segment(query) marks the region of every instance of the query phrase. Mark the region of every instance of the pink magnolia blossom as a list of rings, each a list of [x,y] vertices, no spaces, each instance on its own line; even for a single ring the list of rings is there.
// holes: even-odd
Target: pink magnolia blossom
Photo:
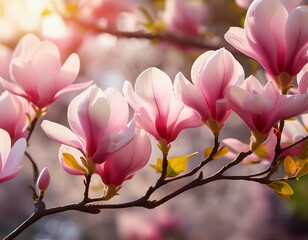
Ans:
[[[256,133],[260,133],[265,135],[269,133],[271,129],[279,120],[291,118],[308,111],[308,94],[304,94],[291,96],[285,95],[281,95],[275,84],[271,81],[267,83],[263,88],[256,78],[251,75],[246,81],[246,89],[236,86],[230,86],[226,96],[231,104],[231,108],[238,114],[252,131]]]
[[[12,148],[11,147],[11,140],[9,134],[5,131],[6,130],[0,129],[0,183],[7,181],[15,177],[18,173],[19,169],[19,165],[23,157],[24,153],[26,149],[26,139],[22,138],[16,141]]]
[[[150,157],[151,153],[151,144],[150,140],[145,131],[141,129],[137,129],[136,135],[130,143],[120,150],[109,156],[105,162],[99,165],[96,165],[96,171],[101,177],[104,184],[109,185],[113,185],[118,186],[122,184],[126,180],[131,179],[136,171],[140,169],[146,165]]]
[[[47,189],[49,185],[50,181],[50,175],[47,167],[43,168],[43,169],[39,175],[37,182],[37,186],[40,191],[45,192]]]
[[[68,108],[68,120],[71,130],[66,127],[56,123],[45,120],[42,124],[42,128],[49,137],[62,144],[78,149],[83,154],[85,158],[90,160],[95,163],[100,163],[104,162],[109,154],[119,150],[129,143],[133,138],[134,134],[134,124],[127,124],[129,114],[128,105],[121,93],[113,89],[109,89],[103,91],[95,85],[93,85],[72,100]]]
[[[8,132],[13,142],[20,138],[25,136],[27,132],[27,128],[30,122],[28,121],[34,117],[34,112],[31,106],[26,100],[22,98],[12,94],[5,90],[0,96],[0,127]]]
[[[91,84],[91,82],[71,85],[71,83],[75,81],[79,71],[80,64],[78,55],[72,53],[63,65],[61,63],[59,51],[55,44],[47,40],[41,41],[35,36],[31,34],[27,34],[19,42],[14,52],[10,67],[10,73],[12,81],[8,81],[4,79],[0,78],[1,84],[8,90],[14,94],[24,97],[35,105],[40,108],[45,108],[63,94],[83,89]]]
[[[308,6],[300,6],[301,0],[284,1],[286,0],[255,0],[249,7],[245,21],[244,29],[237,27],[231,27],[229,31],[225,34],[225,39],[238,50],[247,55],[257,60],[274,79],[279,87],[280,85],[278,78],[281,73],[286,73],[292,78],[299,72],[308,61],[308,56],[307,52],[308,44],[308,30],[307,26],[308,18]]]
[[[152,135],[159,141],[164,140],[168,143],[173,142],[181,131],[186,128],[197,127],[202,124],[200,117],[195,111],[185,106],[175,98],[171,79],[162,71],[156,68],[149,68],[140,74],[135,83],[135,92],[131,84],[128,80],[124,83],[123,90],[124,95],[129,103],[136,112],[138,124]]]
[[[201,34],[201,29],[203,19],[204,20],[207,13],[207,9],[205,4],[201,2],[195,2],[184,0],[169,0],[165,2],[165,9],[163,15],[163,20],[168,31],[174,33],[182,33],[187,34],[193,36],[197,36]]]
[[[255,150],[253,154],[249,155],[243,162],[249,162],[247,163],[256,162],[268,162],[273,160],[275,153],[275,149],[277,142],[277,137],[274,133],[274,131],[271,131],[267,139]],[[304,125],[297,120],[295,121],[286,121],[281,137],[281,148],[287,147],[301,139],[301,138],[306,136],[307,133]],[[231,138],[227,138],[222,140],[222,141],[231,151],[225,156],[233,159],[241,152],[245,152],[250,149],[250,145],[237,139]],[[304,149],[305,142],[301,142],[301,143],[294,146],[283,152],[278,158],[282,158],[288,155],[292,157],[297,157]]]
[[[242,83],[244,79],[244,72],[242,67],[236,59],[232,55],[230,52],[223,48],[216,51],[210,51],[206,52],[197,58],[193,65],[191,72],[192,83],[186,79],[182,73],[180,73],[176,76],[174,85],[176,96],[186,105],[194,109],[201,115],[202,121],[206,123],[213,120],[219,125],[223,124],[231,113],[230,105],[228,101],[225,97],[228,86]]]
[[[301,94],[306,93],[308,92],[307,89],[308,91],[308,64],[306,64],[297,76],[298,89]]]

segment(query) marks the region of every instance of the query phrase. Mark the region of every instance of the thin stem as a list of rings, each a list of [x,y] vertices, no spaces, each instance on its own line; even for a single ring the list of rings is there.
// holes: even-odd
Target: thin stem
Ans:
[[[212,161],[214,156],[217,152],[219,148],[220,142],[219,144],[218,136],[215,136],[214,141],[214,145],[212,150],[210,154],[207,158],[200,162],[200,164],[195,168],[189,172],[185,174],[166,180],[168,182],[172,182],[181,179],[186,178],[193,175],[198,172],[201,168],[211,161]]]
[[[25,154],[30,161],[32,166],[33,172],[33,181],[32,185],[29,186],[32,191],[32,195],[33,199],[37,199],[38,197],[38,195],[35,187],[37,180],[39,176],[39,170],[37,165],[31,155],[26,151]]]
[[[89,189],[91,180],[92,174],[88,174],[87,176],[86,174],[86,179],[84,181],[85,189],[84,194],[84,198],[82,202],[86,203],[89,202],[90,198],[89,200]]]

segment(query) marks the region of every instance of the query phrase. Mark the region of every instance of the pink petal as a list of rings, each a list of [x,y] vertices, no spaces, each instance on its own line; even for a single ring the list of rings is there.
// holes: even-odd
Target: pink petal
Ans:
[[[11,148],[11,140],[9,135],[6,130],[0,129],[0,161],[2,164],[2,168],[4,167],[10,152]],[[1,167],[0,170],[2,170]]]
[[[173,88],[171,80],[166,73],[156,68],[152,67],[142,72],[138,77],[135,84],[135,91],[144,101],[148,101],[150,105],[151,104],[153,111],[156,110],[157,114],[161,115],[162,118],[166,118],[168,114],[169,108],[169,104],[173,96]]]
[[[20,138],[22,139],[17,140],[13,146],[9,154],[4,167],[3,167],[1,175],[3,176],[7,176],[15,173],[18,168],[23,157],[27,146],[26,140],[24,138]]]
[[[231,27],[224,36],[226,41],[239,51],[252,58],[257,59],[256,54],[252,48],[251,47],[247,39],[244,29],[237,27]]]
[[[84,148],[78,137],[69,129],[68,128],[56,123],[46,120],[44,120],[41,125],[42,128],[46,135],[50,138],[59,143],[67,145],[71,147],[76,148],[80,150],[83,150]]]
[[[120,132],[126,125],[128,120],[129,114],[129,110],[128,105],[124,97],[120,92],[110,88],[105,91],[109,103],[112,108],[110,108],[110,118],[109,123],[107,128],[109,132]]]
[[[10,92],[16,95],[21,96],[26,98],[27,95],[22,88],[21,88],[17,85],[0,77],[0,82],[3,87]]]
[[[200,72],[206,62],[207,62],[208,58],[216,51],[211,50],[210,51],[206,51],[206,52],[202,54],[195,60],[191,69],[191,78],[193,83],[196,84],[196,81]]]
[[[291,11],[286,25],[286,32],[287,50],[285,68],[288,69],[294,69],[293,76],[297,74],[303,67],[308,61],[308,55],[307,51],[308,47],[308,30],[307,26],[308,18],[308,6],[301,6]]]
[[[74,84],[68,85],[68,86],[62,89],[55,94],[54,99],[54,100],[67,93],[70,93],[79,91],[84,89],[92,85],[93,83],[93,81],[87,81],[89,82]]]
[[[197,88],[192,84],[188,81],[182,73],[178,73],[175,78],[174,85],[174,89],[176,97],[186,105],[191,108],[195,109],[202,117],[204,121],[211,117],[211,113],[208,107],[206,99],[205,99]]]

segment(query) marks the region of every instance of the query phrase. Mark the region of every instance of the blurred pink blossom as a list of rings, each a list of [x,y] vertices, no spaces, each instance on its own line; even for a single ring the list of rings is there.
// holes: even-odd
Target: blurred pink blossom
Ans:
[[[280,85],[278,77],[283,72],[287,73],[291,78],[298,74],[303,67],[308,61],[307,49],[308,47],[308,29],[306,25],[308,21],[308,6],[300,6],[301,0],[286,1],[282,0],[255,0],[249,7],[245,21],[244,29],[237,27],[231,27],[229,31],[225,34],[225,39],[238,50],[247,55],[257,60],[274,79]]]
[[[287,95],[281,95],[275,84],[271,81],[267,83],[263,88],[256,78],[251,75],[245,82],[245,89],[237,86],[230,86],[226,96],[231,104],[231,108],[239,115],[250,129],[255,133],[268,134],[273,126],[281,119],[287,119],[299,115],[308,111],[308,94],[303,94],[291,96]]]
[[[26,140],[23,138],[21,138],[15,142],[15,143],[11,148],[11,140],[9,135],[5,130],[1,129],[0,130],[0,183],[7,181],[15,177],[18,173],[19,169],[19,165],[23,157],[24,153],[26,149]]]
[[[186,105],[197,111],[201,116],[203,122],[208,124],[208,121],[214,120],[218,125],[222,125],[227,119],[231,112],[230,104],[225,97],[227,87],[231,85],[238,85],[242,83],[244,79],[244,71],[242,67],[229,51],[222,48],[216,51],[208,51],[197,58],[192,67],[191,74],[192,83],[186,79],[182,73],[180,73],[176,76],[174,85],[176,97],[177,97]]]
[[[178,33],[187,34],[193,36],[199,36],[202,32],[202,25],[205,18],[207,14],[207,8],[204,2],[196,2],[184,0],[169,0],[165,2],[165,9],[163,15],[163,20],[165,24],[167,31],[173,33]]]
[[[80,2],[80,16],[83,18],[80,20],[104,27],[116,28],[118,23],[119,15],[124,12],[132,12],[132,7],[129,1],[115,0],[99,0],[101,1],[93,0],[85,0]]]
[[[137,211],[120,212],[117,218],[117,226],[119,234],[121,239],[126,240],[140,239],[145,240],[153,240],[176,239],[186,239],[183,235],[183,228],[180,217],[173,213],[169,210],[162,208],[160,208],[151,212]]]
[[[49,185],[50,181],[50,175],[47,167],[43,168],[39,175],[37,182],[37,186],[40,191],[45,192],[47,189]]]
[[[142,72],[137,79],[135,83],[135,92],[131,84],[128,80],[124,83],[123,90],[124,95],[129,103],[136,112],[138,124],[152,135],[159,141],[164,140],[169,143],[175,140],[178,135],[183,129],[188,128],[201,126],[202,124],[200,117],[195,111],[185,106],[175,98],[171,79],[169,78],[167,74],[160,70],[153,67]]]
[[[79,58],[76,54],[71,54],[70,56],[62,66],[59,51],[55,44],[49,41],[40,41],[35,35],[27,34],[19,42],[14,52],[10,67],[10,71],[12,82],[1,78],[0,79],[1,84],[8,90],[14,94],[24,97],[35,105],[40,108],[45,108],[59,97],[64,94],[69,92],[78,91],[85,88],[91,84],[91,81],[84,83],[71,85],[71,83],[74,82],[78,74],[80,65]]]
[[[30,121],[34,116],[34,111],[30,104],[24,99],[18,96],[12,94],[5,90],[0,96],[0,127],[8,132],[13,142],[22,137],[25,137],[27,132],[27,128],[30,123]]]
[[[77,149],[82,152],[85,158],[90,160],[95,163],[100,163],[104,162],[109,154],[119,150],[128,144],[133,138],[135,134],[133,123],[127,124],[129,114],[128,105],[125,99],[121,93],[113,89],[109,89],[103,91],[95,85],[93,85],[72,100],[68,108],[68,120],[71,130],[64,126],[47,120],[43,121],[42,128],[47,135],[52,139],[63,144]]]
[[[107,185],[111,185],[120,186],[124,181],[133,178],[134,173],[146,165],[150,157],[151,153],[151,143],[149,138],[146,132],[141,129],[136,129],[136,135],[132,141],[123,148],[113,154],[110,155],[105,162],[99,165],[96,165],[96,171],[101,177],[103,182]]]

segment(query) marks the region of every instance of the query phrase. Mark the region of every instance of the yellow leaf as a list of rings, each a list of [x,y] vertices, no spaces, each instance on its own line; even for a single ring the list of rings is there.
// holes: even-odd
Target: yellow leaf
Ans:
[[[87,173],[86,169],[82,168],[74,157],[74,156],[68,153],[62,153],[63,159],[66,165],[69,167],[79,171],[85,174],[87,174]]]
[[[283,181],[278,181],[268,184],[268,185],[276,194],[282,198],[287,200],[291,198],[289,197],[294,194],[294,192],[291,186],[287,183]]]
[[[204,157],[207,158],[208,158],[213,150],[213,148],[205,148],[204,153]]]
[[[187,169],[187,160],[198,153],[196,152],[189,155],[185,156],[176,157],[168,159],[168,161],[166,177],[175,177]],[[158,174],[162,172],[162,159],[158,158],[157,161],[156,165],[152,164],[150,166],[154,168]]]
[[[298,162],[298,168],[296,173],[296,177],[297,179],[302,176],[306,175],[308,172],[308,159],[299,159]]]
[[[155,164],[150,164],[151,167],[155,169],[157,173],[161,173],[162,171],[162,159],[161,158],[157,158],[156,166]]]
[[[254,152],[258,157],[263,158],[268,158],[269,156],[267,152],[266,153],[267,148],[266,150],[266,145],[261,145],[257,147],[257,148]]]
[[[215,159],[223,156],[229,152],[229,151],[228,147],[224,146],[218,150],[217,153],[214,154],[213,159]]]
[[[296,164],[292,157],[288,156],[286,158],[285,156],[284,163],[284,167],[286,174],[285,180],[286,179],[287,179],[295,174],[296,170]]]
[[[224,146],[218,150],[213,156],[213,159],[215,159],[223,156],[229,152],[229,148],[225,146]],[[204,153],[204,157],[207,158],[209,157],[213,150],[213,148],[205,148]]]

